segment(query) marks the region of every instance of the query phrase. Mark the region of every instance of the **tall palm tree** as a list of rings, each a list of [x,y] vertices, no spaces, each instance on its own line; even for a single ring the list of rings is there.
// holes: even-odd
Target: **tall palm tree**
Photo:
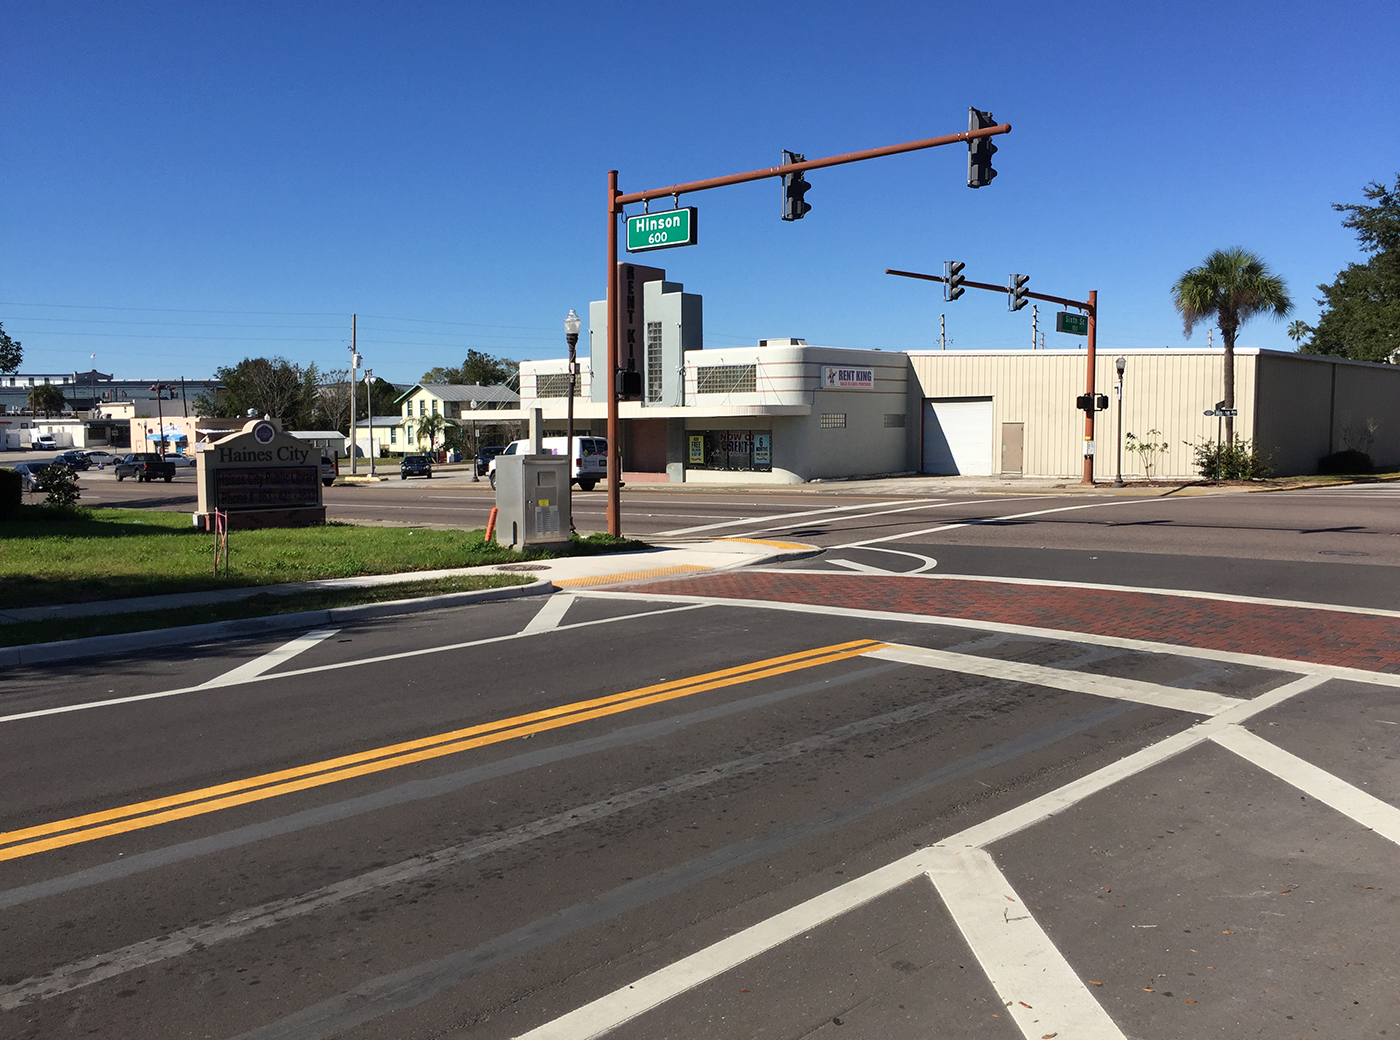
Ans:
[[[1211,252],[1203,265],[1187,270],[1173,285],[1174,304],[1183,317],[1185,335],[1188,339],[1196,325],[1214,320],[1221,331],[1224,345],[1224,407],[1230,410],[1235,407],[1234,351],[1236,335],[1241,324],[1257,314],[1267,314],[1281,318],[1292,312],[1293,304],[1283,280],[1272,272],[1258,255],[1238,247]],[[1225,435],[1228,443],[1234,443],[1233,416],[1225,418]]]
[[[51,412],[62,412],[66,405],[65,397],[60,388],[52,384],[45,383],[33,387],[28,393],[28,403],[31,409],[31,414],[36,415],[39,411],[43,411],[46,419],[50,417]]]
[[[1314,333],[1315,329],[1300,319],[1290,323],[1287,330],[1287,334],[1294,342],[1296,347],[1301,349],[1303,341]]]

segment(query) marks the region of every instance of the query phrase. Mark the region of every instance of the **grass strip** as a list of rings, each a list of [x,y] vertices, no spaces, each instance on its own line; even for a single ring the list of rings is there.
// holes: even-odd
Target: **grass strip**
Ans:
[[[505,587],[532,583],[536,579],[527,575],[501,574],[482,574],[350,589],[319,590],[281,595],[262,593],[230,603],[142,612],[5,624],[0,626],[0,646],[13,646],[133,632],[325,609],[371,603]]]
[[[230,535],[230,576],[213,576],[214,537],[192,529],[188,514],[154,510],[61,508],[32,505],[23,507],[18,517],[0,522],[0,603],[13,606],[38,606],[358,576],[500,564],[563,556],[586,555],[644,549],[646,543],[602,535],[577,538],[558,550],[517,553],[493,541],[485,542],[480,529],[468,530],[361,526],[334,522],[314,527],[235,531]]]

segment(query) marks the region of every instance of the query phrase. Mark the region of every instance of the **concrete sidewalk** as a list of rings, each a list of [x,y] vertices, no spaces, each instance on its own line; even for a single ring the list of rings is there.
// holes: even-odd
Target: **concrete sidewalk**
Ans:
[[[449,569],[364,576],[59,605],[6,609],[0,612],[0,623],[69,619],[119,613],[132,613],[206,606],[237,601],[260,595],[290,595],[304,592],[364,588],[477,574],[524,574],[559,587],[591,586],[736,568],[809,555],[818,551],[816,547],[801,543],[733,538],[658,546],[648,550]]]

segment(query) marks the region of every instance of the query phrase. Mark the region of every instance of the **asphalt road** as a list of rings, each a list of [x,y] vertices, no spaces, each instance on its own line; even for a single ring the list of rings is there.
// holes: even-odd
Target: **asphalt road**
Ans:
[[[1159,498],[1059,495],[880,494],[637,489],[626,494],[628,520],[655,538],[754,537],[821,544],[824,553],[770,568],[436,611],[311,633],[5,671],[0,690],[0,1037],[280,1037],[984,1037],[1381,1036],[1400,1030],[1395,921],[1400,810],[1399,490],[1375,485],[1331,491]],[[445,481],[331,489],[332,509],[462,511],[490,505],[481,488]],[[169,506],[193,489],[182,479],[169,486],[88,482],[102,495]]]

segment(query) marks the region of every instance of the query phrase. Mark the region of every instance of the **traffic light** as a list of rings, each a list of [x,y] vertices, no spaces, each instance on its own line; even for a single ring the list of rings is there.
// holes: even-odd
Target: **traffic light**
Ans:
[[[1029,276],[1021,274],[1012,274],[1008,281],[1008,307],[1010,311],[1018,311],[1026,306],[1028,301],[1027,297]]]
[[[1099,394],[1096,399],[1097,410],[1102,411],[1107,410],[1109,406],[1109,399],[1107,395]]]
[[[966,266],[964,262],[951,261],[944,264],[944,297],[945,301],[957,300],[966,291],[964,285],[965,278],[962,272]]]
[[[992,155],[998,150],[990,137],[969,139],[968,172],[968,187],[977,188],[989,185],[997,173],[992,167]],[[996,121],[991,113],[969,108],[969,131],[978,130],[997,125]]]
[[[783,210],[781,218],[785,221],[801,220],[812,208],[810,204],[805,202],[804,196],[810,185],[800,172],[782,175]],[[782,166],[805,161],[804,155],[784,150]]]
[[[1093,410],[1093,399],[1091,395],[1087,394],[1082,394],[1076,397],[1076,406],[1078,410],[1087,412]]]

